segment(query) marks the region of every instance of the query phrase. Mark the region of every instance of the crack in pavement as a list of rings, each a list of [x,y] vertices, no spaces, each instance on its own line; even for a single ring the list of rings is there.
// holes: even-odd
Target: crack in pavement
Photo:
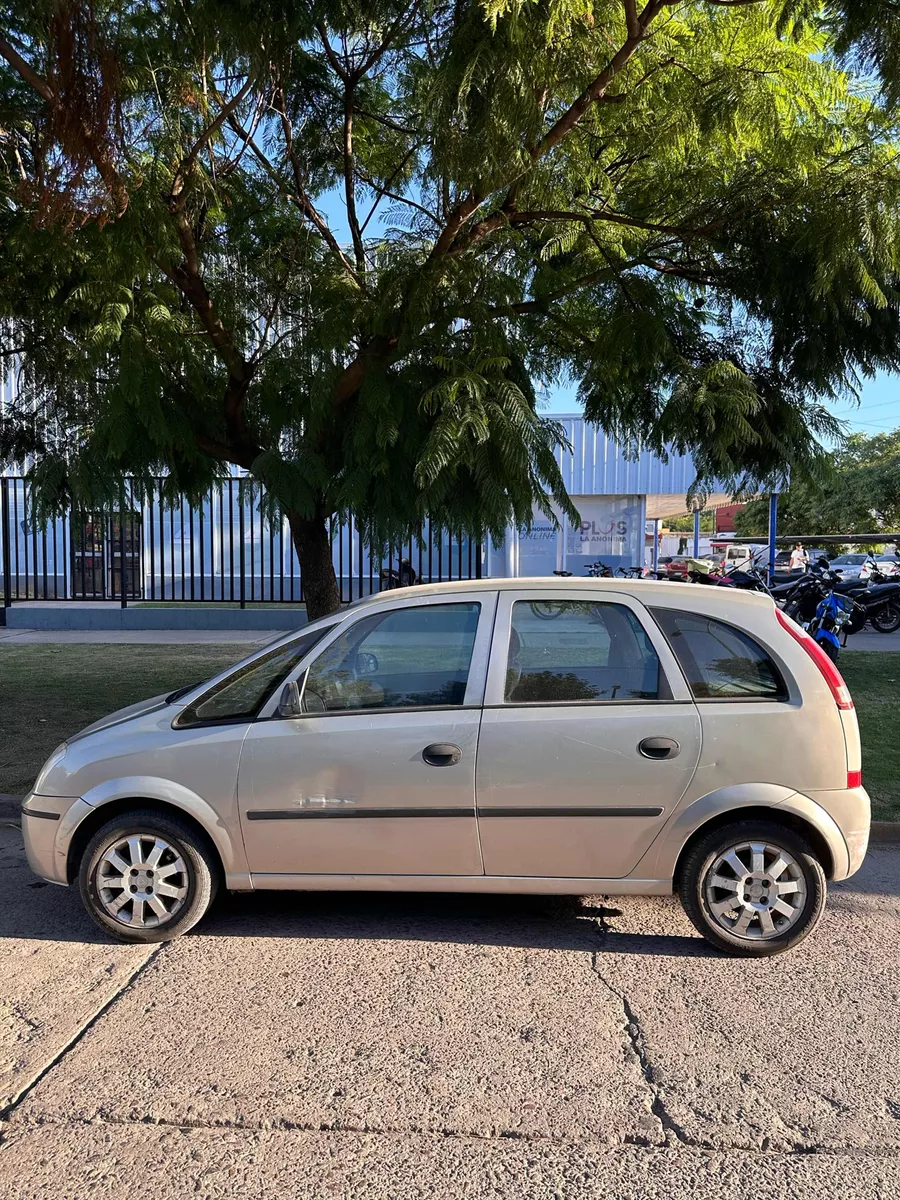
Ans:
[[[639,1020],[626,994],[618,989],[603,975],[599,965],[599,951],[591,953],[591,968],[598,979],[622,1006],[624,1018],[623,1024],[628,1047],[638,1064],[651,1094],[651,1112],[659,1123],[666,1145],[670,1145],[673,1140],[684,1146],[705,1149],[713,1148],[692,1138],[668,1111],[649,1056],[645,1036]],[[600,940],[605,943],[607,937],[614,932],[606,923],[606,911],[602,907],[593,920]],[[653,1144],[647,1139],[642,1139],[637,1135],[631,1138],[633,1144]]]
[[[632,1147],[636,1144],[628,1140],[618,1143],[571,1140],[504,1130],[491,1133],[442,1127],[397,1127],[335,1122],[296,1122],[283,1118],[260,1122],[239,1121],[230,1119],[173,1119],[148,1115],[138,1118],[108,1115],[60,1120],[39,1115],[23,1119],[18,1126],[19,1130],[58,1127],[71,1129],[98,1126],[113,1128],[155,1127],[183,1132],[227,1130],[250,1133],[290,1132],[307,1134],[372,1135],[396,1138],[423,1137],[436,1141],[449,1140],[488,1142],[507,1140],[525,1142],[533,1145],[580,1149],[600,1149],[607,1153]],[[676,1152],[687,1149],[722,1155],[738,1153],[750,1157],[766,1158],[791,1157],[848,1157],[866,1159],[900,1160],[900,1148],[893,1146],[834,1146],[796,1149],[756,1148],[739,1145],[702,1146],[674,1139],[664,1144],[648,1144],[644,1148],[657,1152]]]
[[[120,998],[137,980],[150,964],[154,962],[164,949],[166,944],[162,943],[155,946],[147,956],[128,976],[114,993],[83,1023],[60,1049],[11,1099],[0,1111],[0,1123],[6,1122],[33,1090],[66,1056],[82,1039],[85,1035],[112,1007]],[[0,1131],[0,1146],[3,1140],[2,1131]]]
[[[660,1124],[660,1128],[666,1147],[675,1144],[688,1147],[692,1150],[721,1151],[722,1147],[717,1142],[692,1135],[672,1115],[668,1109],[647,1048],[647,1040],[640,1021],[626,994],[611,983],[600,969],[600,951],[595,949],[590,958],[590,967],[600,982],[622,1006],[626,1048],[636,1060],[650,1093],[650,1111]],[[783,1139],[781,1146],[770,1149],[767,1137],[760,1148],[761,1153],[815,1154],[824,1152],[822,1147],[810,1146],[808,1142]],[[592,920],[601,942],[606,944],[606,938],[615,932],[606,922],[606,911],[602,908]],[[653,1146],[654,1142],[636,1133],[627,1138],[631,1145]],[[739,1146],[727,1146],[728,1150],[737,1151]]]

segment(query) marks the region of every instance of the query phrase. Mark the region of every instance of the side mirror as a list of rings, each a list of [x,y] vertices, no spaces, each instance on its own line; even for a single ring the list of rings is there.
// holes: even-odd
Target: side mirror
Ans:
[[[292,680],[286,683],[282,690],[276,714],[280,717],[295,717],[303,714],[302,699],[307,675],[305,671],[300,681]]]

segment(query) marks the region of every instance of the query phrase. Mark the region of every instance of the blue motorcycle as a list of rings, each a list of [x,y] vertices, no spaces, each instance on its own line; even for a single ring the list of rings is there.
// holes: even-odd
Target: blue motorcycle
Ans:
[[[814,616],[806,627],[807,631],[821,647],[831,661],[837,662],[841,646],[840,634],[843,628],[850,624],[856,604],[852,597],[829,591],[818,604]]]

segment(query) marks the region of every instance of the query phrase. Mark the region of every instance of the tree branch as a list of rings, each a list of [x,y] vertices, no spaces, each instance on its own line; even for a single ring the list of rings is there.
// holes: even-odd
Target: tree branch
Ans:
[[[365,252],[357,213],[355,195],[353,143],[353,103],[354,83],[348,80],[345,85],[344,104],[343,149],[343,166],[345,198],[349,226],[354,249],[357,273],[361,275],[365,273]]]
[[[304,190],[301,165],[293,149],[293,138],[291,122],[284,112],[278,112],[281,118],[287,158],[292,170],[295,194],[286,189],[279,173],[268,157],[251,136],[231,117],[230,124],[239,136],[246,137],[248,146],[285,197],[292,202],[313,225],[329,248],[336,256],[349,275],[358,286],[363,286],[353,266],[344,254],[337,240],[324,219],[314,206]]]
[[[196,141],[175,172],[171,192],[172,197],[183,197],[186,183],[198,155],[224,123],[234,112],[250,90],[254,82],[252,74],[235,95],[222,107],[217,115]]]
[[[55,94],[46,81],[30,66],[4,37],[0,34],[0,55],[7,60],[25,82],[49,104],[54,104],[56,100]]]
[[[116,168],[108,145],[96,137],[95,131],[88,126],[86,122],[81,121],[81,134],[84,144],[89,148],[90,158],[113,199],[120,216],[128,206],[128,193],[124,181]],[[26,84],[30,87],[52,108],[59,105],[60,99],[50,86],[13,47],[7,39],[0,34],[0,57],[4,57]]]

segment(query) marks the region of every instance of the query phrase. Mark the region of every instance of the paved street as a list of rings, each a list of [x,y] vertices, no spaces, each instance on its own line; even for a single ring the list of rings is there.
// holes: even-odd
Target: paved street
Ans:
[[[123,947],[106,941],[84,916],[76,895],[38,881],[28,872],[16,827],[0,828],[0,1087],[0,1194],[5,1198],[155,1195],[163,1175],[168,1196],[512,1197],[670,1198],[893,1197],[900,1163],[900,848],[875,848],[858,878],[832,889],[827,917],[815,938],[793,954],[759,964],[727,959],[706,948],[672,901],[637,899],[574,901],[511,898],[267,894],[224,898],[196,933],[163,948]]]

